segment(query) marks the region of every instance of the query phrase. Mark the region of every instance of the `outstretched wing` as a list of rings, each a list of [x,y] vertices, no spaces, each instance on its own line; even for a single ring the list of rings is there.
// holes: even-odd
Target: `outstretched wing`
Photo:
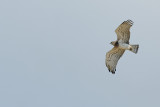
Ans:
[[[133,22],[134,21],[128,20],[126,21],[125,21],[120,25],[118,27],[115,31],[117,35],[117,39],[118,41],[121,40],[121,42],[125,43],[129,43],[130,35],[130,28],[133,24]]]
[[[109,52],[106,53],[106,65],[110,73],[111,72],[114,74],[116,70],[116,66],[118,62],[118,61],[125,51],[126,50],[116,47],[112,48]]]

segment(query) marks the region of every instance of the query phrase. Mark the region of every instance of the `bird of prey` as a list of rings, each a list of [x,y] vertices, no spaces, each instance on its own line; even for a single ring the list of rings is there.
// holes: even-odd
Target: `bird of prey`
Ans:
[[[112,72],[110,73],[115,74],[116,68],[116,64],[117,66],[118,61],[123,54],[124,54],[125,50],[128,50],[134,53],[137,53],[138,51],[139,45],[137,44],[138,45],[133,45],[129,44],[130,34],[130,29],[133,24],[133,21],[129,20],[126,21],[125,20],[122,24],[121,23],[115,31],[117,35],[117,39],[116,41],[112,41],[110,44],[114,46],[110,51],[106,53],[106,59],[105,61],[107,69],[108,67],[109,72]]]

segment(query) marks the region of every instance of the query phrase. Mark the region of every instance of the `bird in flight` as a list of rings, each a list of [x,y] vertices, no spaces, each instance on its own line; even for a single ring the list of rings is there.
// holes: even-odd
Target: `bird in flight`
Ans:
[[[108,67],[109,72],[112,72],[110,73],[115,74],[116,68],[116,64],[117,66],[118,61],[123,54],[124,54],[125,50],[128,50],[134,53],[137,53],[138,51],[139,46],[138,44],[134,45],[129,44],[130,34],[130,29],[133,24],[133,21],[129,20],[126,20],[128,21],[124,21],[122,24],[121,23],[115,31],[117,35],[117,39],[116,41],[112,41],[110,44],[114,46],[110,51],[106,53],[106,59],[105,61],[107,69]]]

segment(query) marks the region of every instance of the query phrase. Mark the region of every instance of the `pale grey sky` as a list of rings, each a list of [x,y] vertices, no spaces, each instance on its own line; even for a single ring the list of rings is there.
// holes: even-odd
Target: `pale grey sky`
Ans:
[[[159,49],[160,43],[159,27],[160,21],[160,0],[120,0],[122,1],[114,0],[1,0],[0,3],[0,107],[159,107],[160,105],[159,99],[160,99],[160,47]],[[105,55],[112,47],[109,43],[114,40],[116,40],[116,35],[114,31],[123,21],[129,19],[134,20],[134,24],[131,30],[131,36],[130,43],[139,44],[140,46],[138,54],[136,54],[126,51],[117,66],[117,71],[115,75],[110,74],[105,65]]]

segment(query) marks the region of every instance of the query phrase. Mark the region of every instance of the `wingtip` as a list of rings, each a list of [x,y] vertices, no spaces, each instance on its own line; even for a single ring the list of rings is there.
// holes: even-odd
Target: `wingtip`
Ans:
[[[117,69],[113,70],[108,69],[110,73],[111,72],[113,74],[115,74],[116,70]]]
[[[110,73],[110,69],[108,69],[109,71]]]
[[[132,20],[128,19],[127,22],[131,25],[133,25],[134,22]]]
[[[115,74],[115,72],[112,72],[112,74]]]

